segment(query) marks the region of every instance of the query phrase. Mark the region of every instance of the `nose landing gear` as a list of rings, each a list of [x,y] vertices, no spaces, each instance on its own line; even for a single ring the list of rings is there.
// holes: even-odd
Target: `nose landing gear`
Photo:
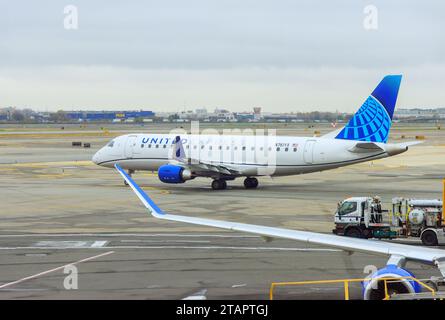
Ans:
[[[130,177],[132,177],[132,175],[135,171],[136,170],[129,169],[128,172],[127,172]],[[126,180],[124,180],[124,185],[127,186],[128,186],[128,182],[127,184]]]

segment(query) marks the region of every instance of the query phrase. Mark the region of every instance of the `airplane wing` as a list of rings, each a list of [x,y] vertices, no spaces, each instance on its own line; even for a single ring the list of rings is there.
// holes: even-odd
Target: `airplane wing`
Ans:
[[[162,211],[149,197],[120,166],[116,164],[115,167],[127,182],[144,205],[155,218],[173,221],[199,225],[244,232],[261,235],[267,238],[280,238],[293,240],[342,249],[346,251],[354,252],[355,251],[386,256],[390,257],[389,261],[412,260],[434,265],[438,267],[443,276],[445,276],[445,250],[413,246],[401,244],[339,236],[331,234],[324,234],[312,232],[294,230],[241,223],[177,215],[169,214]]]
[[[204,176],[212,176],[216,174],[220,175],[239,176],[241,175],[241,172],[227,166],[220,165],[219,163],[215,163],[189,158],[187,158],[184,149],[180,136],[176,136],[174,144],[172,146],[172,158],[170,161],[171,164],[177,165],[188,168],[197,175]]]

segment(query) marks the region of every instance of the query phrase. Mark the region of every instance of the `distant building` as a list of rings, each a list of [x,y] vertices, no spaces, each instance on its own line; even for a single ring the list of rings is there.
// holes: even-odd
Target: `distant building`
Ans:
[[[395,118],[399,120],[432,120],[445,119],[445,108],[426,109],[416,108],[411,109],[396,109],[395,114]]]
[[[236,121],[236,119],[234,113],[233,113],[228,110],[224,109],[220,109],[216,108],[213,113],[210,117],[210,120],[218,122],[231,122]]]
[[[119,120],[123,121],[127,121],[130,119],[134,119],[138,118],[143,119],[153,118],[155,115],[155,113],[151,111],[144,111],[84,111],[66,112],[65,117],[70,120],[81,121],[111,121],[118,122]]]

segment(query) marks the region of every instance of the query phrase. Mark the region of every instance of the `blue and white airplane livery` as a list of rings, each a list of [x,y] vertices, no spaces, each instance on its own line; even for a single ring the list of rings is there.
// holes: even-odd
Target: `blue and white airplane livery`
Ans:
[[[117,137],[102,148],[93,156],[93,162],[101,166],[113,168],[115,164],[128,171],[130,175],[138,170],[157,171],[159,179],[165,183],[181,183],[199,177],[213,178],[212,189],[226,189],[228,180],[244,177],[244,187],[249,188],[256,188],[258,184],[257,176],[278,176],[302,174],[332,169],[353,164],[392,156],[407,151],[409,146],[418,143],[414,142],[393,144],[387,143],[402,75],[388,75],[383,79],[350,120],[344,127],[321,137],[224,135],[158,134],[130,134]]]

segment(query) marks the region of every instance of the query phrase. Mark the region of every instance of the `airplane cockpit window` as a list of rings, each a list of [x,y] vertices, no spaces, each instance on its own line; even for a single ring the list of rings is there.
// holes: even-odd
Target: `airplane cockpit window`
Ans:
[[[111,140],[108,144],[107,146],[109,147],[113,147],[114,143],[114,140]]]
[[[357,203],[355,202],[344,202],[341,206],[338,211],[338,213],[340,216],[348,214],[356,211],[357,209]]]

